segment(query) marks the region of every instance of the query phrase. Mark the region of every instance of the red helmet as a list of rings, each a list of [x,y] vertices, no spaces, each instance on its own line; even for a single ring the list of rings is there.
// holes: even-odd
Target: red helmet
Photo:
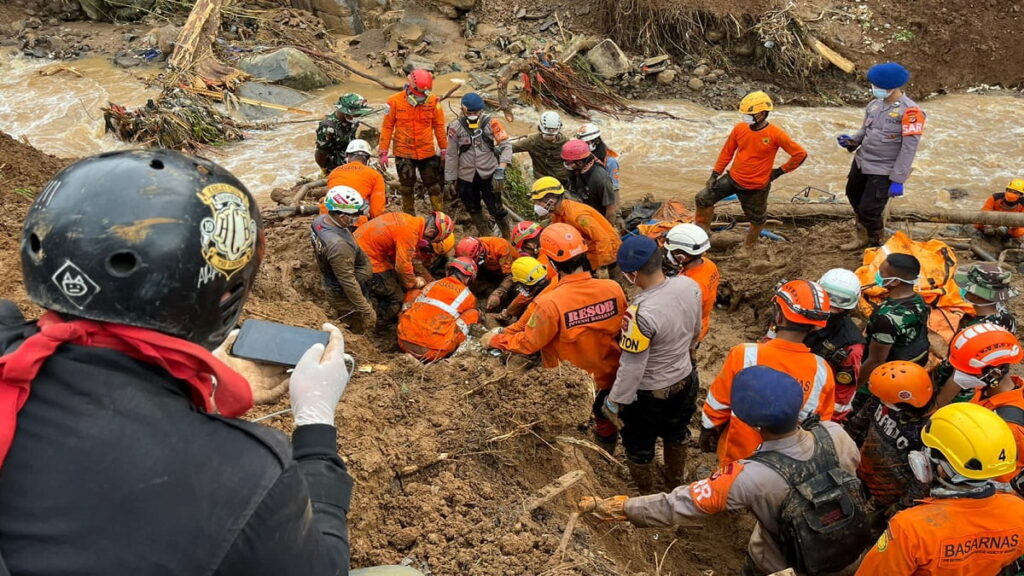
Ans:
[[[777,290],[773,300],[780,308],[784,317],[791,322],[818,327],[825,327],[830,311],[830,299],[827,292],[816,283],[806,280],[794,280],[784,284]]]
[[[424,97],[429,96],[433,86],[433,76],[428,70],[416,69],[409,74],[407,80],[407,88],[410,93],[414,95]]]
[[[590,157],[591,151],[587,142],[579,139],[575,139],[567,141],[563,146],[561,152],[561,157],[564,161],[568,162],[584,160]]]
[[[480,265],[482,265],[487,255],[487,251],[486,247],[478,238],[470,236],[464,238],[457,243],[455,250],[455,254],[456,258],[467,258]]]
[[[523,242],[539,237],[542,230],[542,226],[535,222],[523,220],[515,225],[511,232],[511,239],[513,244],[517,250],[522,250]]]
[[[468,258],[461,257],[451,260],[446,267],[450,272],[457,272],[467,277],[471,280],[475,280],[477,273],[477,264]]]

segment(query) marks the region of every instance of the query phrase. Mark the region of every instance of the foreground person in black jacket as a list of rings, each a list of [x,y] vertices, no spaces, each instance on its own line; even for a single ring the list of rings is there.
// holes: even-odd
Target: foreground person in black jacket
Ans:
[[[40,194],[26,218],[21,247],[25,286],[30,298],[46,310],[38,322],[26,322],[12,302],[0,304],[0,574],[64,575],[348,575],[349,553],[346,518],[353,482],[337,453],[334,413],[349,378],[341,333],[329,324],[330,344],[309,349],[289,377],[295,429],[291,444],[277,431],[238,419],[252,404],[252,392],[281,383],[284,372],[228,356],[220,346],[237,322],[264,253],[264,238],[258,208],[243,184],[215,163],[167,151],[131,151],[104,154],[77,162],[57,175]]]

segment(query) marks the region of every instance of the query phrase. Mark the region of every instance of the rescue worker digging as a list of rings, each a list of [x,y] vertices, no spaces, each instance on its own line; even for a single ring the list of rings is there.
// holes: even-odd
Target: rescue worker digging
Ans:
[[[595,210],[619,228],[623,228],[618,210],[619,199],[617,190],[614,188],[611,177],[603,165],[598,162],[586,142],[579,140],[570,140],[563,146],[561,155],[569,174],[569,191],[572,196]]]
[[[868,245],[881,246],[885,239],[883,214],[889,199],[902,196],[904,192],[904,185],[912,172],[912,164],[925,126],[925,115],[915,102],[905,95],[902,88],[910,80],[910,73],[902,65],[892,62],[872,66],[867,73],[867,79],[871,84],[872,101],[867,106],[863,123],[859,131],[852,135],[844,134],[837,136],[838,145],[855,154],[846,183],[846,195],[856,216],[856,229],[853,240],[839,247],[843,250],[854,250]]]
[[[359,126],[358,118],[366,116],[372,112],[364,98],[357,93],[347,93],[340,97],[335,105],[335,109],[320,122],[316,131],[316,139],[315,160],[325,176],[345,163],[349,145],[356,137]]]
[[[1024,212],[1024,204],[1022,200],[1024,196],[1024,179],[1014,179],[1007,186],[1004,192],[998,192],[987,198],[981,210],[986,211],[1014,213]],[[999,241],[1005,241],[1006,246],[1016,248],[1021,247],[1021,240],[1024,236],[1024,227],[989,226],[976,224],[975,229],[983,235],[991,237]]]
[[[535,213],[540,217],[550,216],[552,223],[566,223],[576,229],[582,236],[587,246],[586,257],[592,272],[599,272],[603,268],[608,268],[608,273],[619,277],[615,263],[621,240],[616,230],[603,215],[585,204],[565,198],[565,189],[553,178],[546,177],[538,180],[532,185],[531,194]]]
[[[509,325],[501,331],[507,337],[524,329],[535,307],[536,297],[553,289],[558,283],[557,273],[551,277],[549,266],[532,257],[521,257],[513,262],[512,269],[515,297],[508,307],[499,314],[495,315],[495,320],[499,323]]]
[[[761,441],[760,434],[732,410],[732,388],[737,374],[745,368],[756,365],[767,366],[793,376],[803,388],[804,402],[800,414],[800,422],[816,416],[823,421],[831,421],[835,404],[835,386],[831,369],[822,358],[812,353],[802,342],[809,331],[825,326],[830,307],[829,295],[815,283],[805,280],[795,280],[780,286],[772,300],[776,337],[766,342],[739,344],[730,350],[719,373],[709,388],[706,400],[702,410],[702,426],[699,444],[703,452],[717,452],[720,466],[750,456]]]
[[[799,427],[804,396],[801,386],[793,377],[765,366],[752,366],[737,373],[734,384],[734,409],[740,418],[755,427],[763,441],[753,454],[723,467],[707,478],[665,493],[634,497],[622,495],[604,499],[583,497],[577,507],[607,521],[627,521],[640,527],[669,527],[689,519],[699,519],[728,510],[749,510],[758,519],[749,542],[741,576],[762,576],[792,567],[801,576],[822,575],[841,571],[855,561],[871,540],[860,483],[854,475],[859,458],[856,446],[837,423],[815,422],[806,430]]]
[[[440,212],[434,212],[427,219],[402,213],[387,213],[358,228],[354,234],[355,240],[370,259],[373,272],[369,287],[370,296],[376,301],[379,320],[389,325],[395,321],[407,291],[416,288],[422,288],[426,283],[423,277],[416,275],[413,260],[418,247],[427,248],[435,244],[442,244],[454,231],[454,223],[450,217]]]
[[[836,383],[836,403],[833,421],[842,422],[851,414],[853,407],[853,400],[857,391],[859,374],[866,349],[866,341],[859,328],[853,321],[850,315],[852,310],[856,308],[860,298],[860,281],[856,274],[846,269],[837,268],[828,271],[818,280],[818,284],[829,294],[831,306],[829,317],[826,324],[823,328],[808,333],[804,342],[812,352],[826,360],[832,369]]]
[[[588,372],[593,376],[600,401],[594,402],[595,434],[598,444],[612,454],[617,442],[617,429],[601,412],[604,394],[614,383],[620,355],[618,343],[626,301],[621,287],[614,281],[593,278],[587,270],[587,247],[580,233],[570,225],[558,223],[546,227],[541,235],[541,249],[559,273],[559,285],[535,299],[533,310],[522,333],[504,334],[495,329],[480,337],[481,346],[524,355],[540,352],[544,368],[554,368],[564,360]]]
[[[717,299],[720,276],[717,265],[705,255],[710,248],[710,240],[706,232],[697,225],[687,223],[676,225],[664,237],[664,247],[665,255],[663,268],[667,276],[675,276],[681,273],[698,283],[702,293],[702,326],[698,340],[703,341],[710,327],[711,315]]]
[[[561,158],[561,150],[567,139],[561,132],[563,125],[561,118],[556,111],[545,111],[540,115],[537,126],[538,132],[525,138],[517,140],[511,144],[513,153],[527,152],[530,156],[534,178],[552,177],[559,181],[563,186],[568,186],[568,172]]]
[[[930,497],[912,508],[897,513],[889,522],[888,527],[864,558],[857,572],[857,576],[993,576],[1016,573],[1023,568],[1019,560],[1024,554],[1024,500],[1017,495],[997,491],[992,479],[1012,472],[1017,455],[1012,433],[1006,423],[993,412],[974,404],[960,403],[941,408],[932,415],[922,433],[924,450],[913,453],[911,465],[917,478],[931,486]]]
[[[428,194],[433,210],[439,212],[443,210],[441,183],[442,177],[442,166],[446,154],[447,142],[444,112],[437,96],[431,94],[433,87],[433,76],[427,70],[413,70],[409,75],[404,89],[387,99],[387,111],[382,121],[378,155],[381,166],[387,170],[389,163],[389,149],[393,146],[403,211],[409,214],[415,214],[415,187],[418,173],[420,181]]]
[[[386,210],[387,192],[385,180],[379,171],[367,165],[372,152],[368,143],[363,140],[357,139],[350,142],[347,149],[347,163],[332,170],[327,177],[327,185],[328,191],[338,186],[347,186],[358,192],[366,203],[368,217],[364,215],[356,221],[355,225],[358,226],[383,214]]]
[[[511,290],[513,284],[512,265],[518,253],[506,239],[494,237],[466,237],[459,241],[455,249],[455,256],[467,258],[477,265],[476,281],[472,283],[471,288],[476,295],[486,295],[484,310],[490,312],[497,311],[510,302],[513,296]]]
[[[366,295],[372,274],[372,266],[368,257],[356,242],[352,234],[355,219],[361,216],[366,210],[366,205],[359,193],[347,186],[338,186],[330,189],[325,197],[325,207],[327,213],[316,217],[311,226],[311,241],[314,253],[323,278],[323,283],[338,317],[348,323],[354,332],[361,333],[375,329],[377,314]]]
[[[475,93],[468,93],[462,99],[462,115],[448,126],[447,137],[452,150],[445,164],[445,181],[448,188],[457,192],[460,200],[467,211],[480,236],[491,236],[492,228],[483,213],[482,203],[497,223],[501,236],[507,240],[510,236],[507,211],[502,199],[505,183],[505,170],[512,157],[512,150],[508,135],[499,121],[484,112],[484,99]]]
[[[620,345],[622,352],[613,386],[604,395],[603,413],[619,427],[631,477],[641,493],[654,489],[653,464],[657,439],[663,441],[665,480],[670,489],[685,482],[686,446],[689,435],[688,425],[696,409],[698,382],[691,358],[701,330],[701,293],[698,284],[685,276],[666,278],[661,270],[663,255],[656,241],[645,236],[629,236],[618,251],[618,265],[628,281],[641,289],[624,313]]]
[[[511,241],[513,245],[519,252],[520,256],[530,256],[536,258],[540,257],[540,235],[543,228],[540,224],[530,221],[523,221],[516,224],[511,233]]]
[[[772,181],[798,168],[807,157],[807,152],[780,128],[768,122],[767,118],[773,110],[773,102],[766,93],[759,91],[748,94],[742,99],[739,109],[744,121],[735,125],[721,151],[705,187],[695,198],[697,210],[694,222],[709,232],[714,215],[714,204],[734,194],[738,196],[744,214],[751,223],[738,255],[742,256],[749,255],[754,248],[766,220],[767,201]],[[775,158],[780,147],[791,156],[781,167],[773,168]]]
[[[410,301],[399,317],[397,333],[399,347],[422,362],[433,362],[447,357],[457,350],[469,335],[469,327],[479,321],[479,313],[476,307],[476,299],[468,287],[477,274],[477,266],[471,259],[457,258],[447,264],[449,276],[428,284],[421,290],[410,292],[408,296]]]

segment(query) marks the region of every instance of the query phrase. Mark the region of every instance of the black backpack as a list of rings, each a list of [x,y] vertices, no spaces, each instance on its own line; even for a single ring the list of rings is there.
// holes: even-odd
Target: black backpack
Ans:
[[[853,563],[875,540],[866,511],[866,503],[860,480],[854,475],[847,473],[840,465],[832,438],[826,429],[815,421],[807,425],[815,440],[815,450],[811,460],[801,461],[773,452],[757,453],[749,459],[768,466],[782,476],[791,489],[783,504],[779,520],[780,532],[778,536],[787,561],[797,571],[808,576],[839,571]]]

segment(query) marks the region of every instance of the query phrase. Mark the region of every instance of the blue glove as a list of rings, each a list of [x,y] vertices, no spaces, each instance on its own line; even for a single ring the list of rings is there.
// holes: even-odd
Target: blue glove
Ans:
[[[613,414],[618,415],[619,411],[619,404],[615,402],[610,400],[607,396],[604,403],[604,409]]]
[[[846,134],[843,134],[837,137],[837,143],[842,147],[852,152],[857,148],[857,145],[850,136]]]
[[[505,168],[500,168],[500,167],[495,170],[493,178],[497,181],[501,181],[505,180]]]
[[[891,182],[888,192],[888,196],[891,198],[899,197],[904,194],[904,184],[897,182]]]

